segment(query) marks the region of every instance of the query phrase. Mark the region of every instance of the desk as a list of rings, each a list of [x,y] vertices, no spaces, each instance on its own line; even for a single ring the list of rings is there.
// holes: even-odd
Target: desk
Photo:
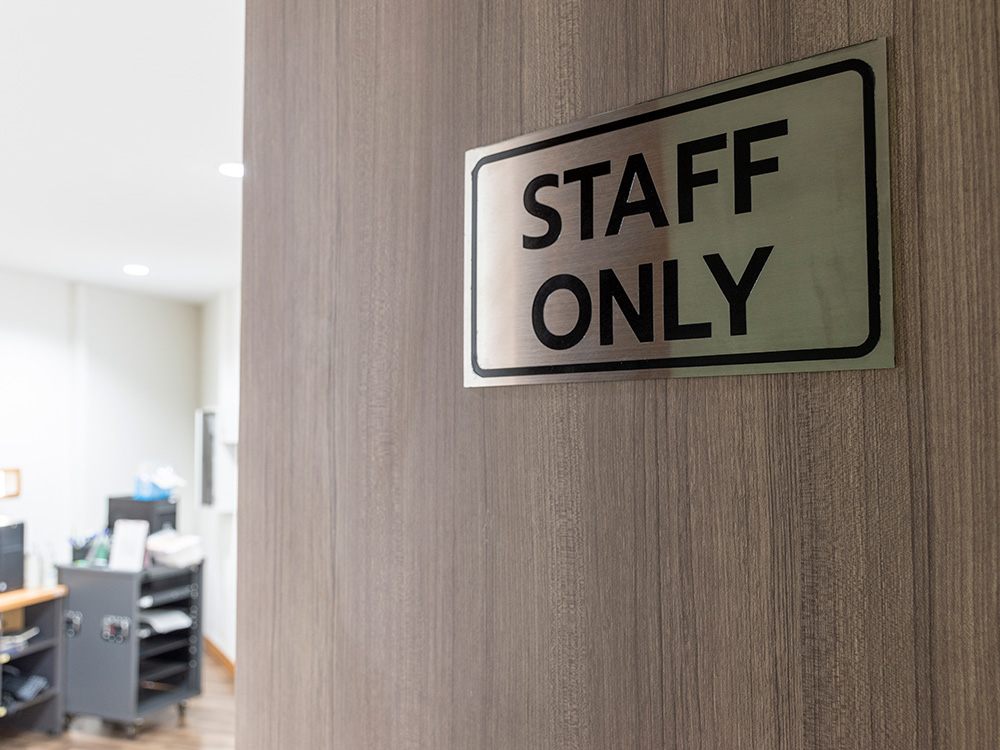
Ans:
[[[0,614],[63,598],[68,594],[68,587],[63,584],[49,587],[36,589],[20,589],[0,594]]]
[[[24,609],[26,630],[37,626],[41,632],[32,639],[27,647],[15,654],[0,654],[0,665],[11,664],[26,672],[45,676],[50,686],[33,699],[5,707],[0,704],[0,728],[13,727],[56,734],[62,730],[64,720],[62,686],[63,644],[64,631],[63,600],[69,591],[65,585],[37,589],[22,589],[0,594],[0,614]],[[0,690],[2,690],[2,675],[0,675]]]

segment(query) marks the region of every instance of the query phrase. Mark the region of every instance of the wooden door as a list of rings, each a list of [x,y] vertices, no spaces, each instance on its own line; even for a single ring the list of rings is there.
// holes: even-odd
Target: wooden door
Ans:
[[[871,0],[864,2],[749,0],[400,0],[248,1],[245,242],[242,385],[238,691],[240,748],[488,750],[650,748],[1000,748],[1000,374],[1000,114],[997,4],[988,0]],[[465,390],[462,386],[463,152],[468,148],[881,36],[889,39],[897,367],[893,370]]]

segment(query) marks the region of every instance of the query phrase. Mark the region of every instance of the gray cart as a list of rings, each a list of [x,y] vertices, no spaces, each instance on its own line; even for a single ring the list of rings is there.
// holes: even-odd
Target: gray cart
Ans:
[[[202,576],[201,565],[181,569],[154,567],[139,573],[117,572],[99,568],[67,566],[59,569],[60,582],[69,586],[69,595],[66,601],[66,685],[65,708],[68,720],[78,715],[92,715],[121,725],[133,737],[147,716],[175,705],[183,718],[187,700],[201,693],[202,646],[201,623],[203,619],[201,590]],[[156,633],[142,622],[143,614],[158,609],[178,609],[188,614],[192,622],[190,628],[162,634]]]

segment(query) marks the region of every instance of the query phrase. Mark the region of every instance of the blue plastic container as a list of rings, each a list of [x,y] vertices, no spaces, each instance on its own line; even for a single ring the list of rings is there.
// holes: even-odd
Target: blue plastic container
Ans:
[[[160,487],[151,480],[136,476],[133,496],[135,500],[146,501],[157,501],[169,499],[171,495],[170,490],[166,490]]]

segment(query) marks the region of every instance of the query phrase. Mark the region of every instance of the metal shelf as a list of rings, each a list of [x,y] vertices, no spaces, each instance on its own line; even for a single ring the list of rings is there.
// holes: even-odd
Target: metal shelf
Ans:
[[[45,650],[57,647],[59,642],[57,638],[49,638],[36,641],[15,653],[4,653],[0,654],[0,665],[8,664],[17,660]]]
[[[139,682],[157,682],[163,680],[185,673],[190,667],[188,658],[183,661],[158,661],[144,662],[140,667]]]
[[[171,579],[177,577],[191,576],[196,574],[200,565],[182,568],[173,568],[160,565],[154,566],[144,569],[141,575],[141,582],[143,585],[154,582]]]
[[[139,608],[144,610],[162,606],[166,604],[181,602],[191,599],[193,594],[191,584],[143,595],[139,600]]]
[[[51,687],[45,690],[33,699],[16,703],[6,708],[0,707],[0,718],[8,717],[12,717],[25,710],[32,708],[45,702],[56,696],[58,692],[57,688]]]
[[[48,686],[32,699],[16,702],[0,710],[0,727],[57,734],[62,730],[64,709],[63,698],[64,628],[63,599],[67,592],[64,586],[45,589],[15,591],[0,595],[0,611],[24,609],[24,629],[29,630],[37,627],[40,632],[19,651],[10,651],[0,655],[0,664],[18,663],[18,668],[25,676],[32,674],[47,679]],[[0,672],[0,684],[4,678]]]
[[[156,656],[184,648],[186,652],[192,645],[190,636],[185,636],[157,642],[151,639],[144,640],[140,648],[140,658],[144,660]]]

